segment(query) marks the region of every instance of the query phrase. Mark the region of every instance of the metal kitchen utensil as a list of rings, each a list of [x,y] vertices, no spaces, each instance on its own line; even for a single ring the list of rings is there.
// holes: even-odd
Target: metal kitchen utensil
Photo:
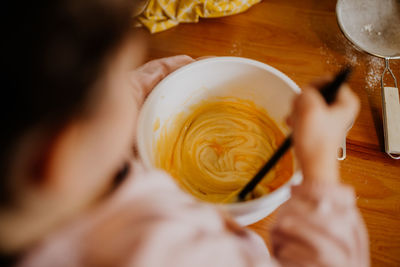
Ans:
[[[336,11],[338,23],[344,35],[360,50],[377,57],[385,59],[385,68],[381,77],[383,117],[385,142],[385,150],[388,155],[395,159],[400,159],[400,106],[397,80],[389,64],[391,59],[400,59],[400,0],[338,0],[336,7]],[[394,81],[394,87],[385,86],[384,78],[388,73]]]

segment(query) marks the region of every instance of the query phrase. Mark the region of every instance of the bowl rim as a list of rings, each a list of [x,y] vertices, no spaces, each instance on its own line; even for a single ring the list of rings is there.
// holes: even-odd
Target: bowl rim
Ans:
[[[269,193],[261,197],[242,202],[228,203],[217,203],[216,205],[223,207],[229,210],[230,209],[243,209],[261,205],[268,199],[272,199],[274,196],[279,194],[287,188],[298,184],[302,181],[303,177],[301,171],[299,170],[295,170],[289,180],[288,180],[282,185],[276,189]]]
[[[269,72],[276,76],[286,83],[291,88],[295,94],[299,94],[301,91],[300,87],[291,79],[287,75],[275,68],[265,63],[252,59],[241,57],[222,56],[224,57],[214,57],[202,59],[188,64],[176,70],[168,75],[155,86],[146,99],[140,111],[137,123],[137,135],[136,139],[137,143],[138,153],[144,165],[149,168],[157,168],[150,163],[143,160],[145,157],[150,158],[144,146],[144,142],[138,142],[144,138],[141,130],[139,132],[140,126],[144,124],[144,114],[150,104],[152,98],[154,98],[164,85],[166,83],[175,78],[175,76],[179,75],[184,72],[188,71],[199,66],[216,62],[229,62],[249,64]],[[218,203],[204,202],[207,203],[216,205],[230,209],[239,209],[261,204],[261,203],[265,202],[266,198],[271,198],[292,185],[300,183],[303,177],[301,171],[295,170],[290,179],[281,186],[270,193],[262,197],[243,202],[231,203]]]

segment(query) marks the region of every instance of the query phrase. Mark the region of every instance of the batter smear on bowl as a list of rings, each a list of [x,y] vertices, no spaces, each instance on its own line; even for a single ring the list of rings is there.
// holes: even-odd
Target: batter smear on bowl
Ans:
[[[241,189],[255,174],[273,153],[277,147],[284,139],[284,135],[274,121],[269,117],[264,109],[256,106],[253,102],[236,98],[229,98],[225,97],[201,102],[191,107],[188,112],[182,112],[163,126],[156,144],[154,153],[156,166],[165,170],[173,176],[183,188],[201,200],[217,203],[223,203],[235,191]],[[289,180],[293,172],[293,160],[292,153],[288,153],[266,177],[254,191],[252,198],[258,197],[274,190]]]

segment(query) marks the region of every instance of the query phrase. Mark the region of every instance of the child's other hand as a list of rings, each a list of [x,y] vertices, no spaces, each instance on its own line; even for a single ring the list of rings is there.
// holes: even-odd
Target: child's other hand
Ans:
[[[174,71],[186,65],[195,61],[194,59],[189,56],[185,55],[179,55],[175,56],[157,59],[150,61],[136,69],[132,74],[131,78],[131,82],[133,85],[138,102],[141,103],[144,99],[153,89],[157,84],[169,74]]]
[[[288,120],[289,125],[293,128],[294,149],[304,175],[305,179],[323,179],[338,180],[337,162],[336,158],[338,148],[345,135],[348,128],[356,117],[359,110],[359,102],[357,97],[347,85],[343,85],[339,91],[337,96],[335,102],[328,106],[321,95],[317,90],[320,86],[315,87],[311,86],[306,87],[300,95],[294,100],[292,112]]]

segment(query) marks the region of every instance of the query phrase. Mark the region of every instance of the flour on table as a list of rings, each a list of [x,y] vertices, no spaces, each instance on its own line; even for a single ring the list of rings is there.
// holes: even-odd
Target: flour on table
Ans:
[[[242,54],[242,47],[240,42],[234,42],[232,45],[232,49],[230,49],[229,54],[235,56],[241,56]]]
[[[366,79],[365,77],[366,81],[367,90],[374,90],[375,88],[380,86],[380,83],[381,75],[384,69],[384,59],[378,58],[379,57],[374,57],[370,56],[368,62],[367,61]]]
[[[345,48],[345,55],[346,59],[352,66],[356,66],[360,65],[357,54],[357,51],[352,46],[348,45],[346,45]]]

